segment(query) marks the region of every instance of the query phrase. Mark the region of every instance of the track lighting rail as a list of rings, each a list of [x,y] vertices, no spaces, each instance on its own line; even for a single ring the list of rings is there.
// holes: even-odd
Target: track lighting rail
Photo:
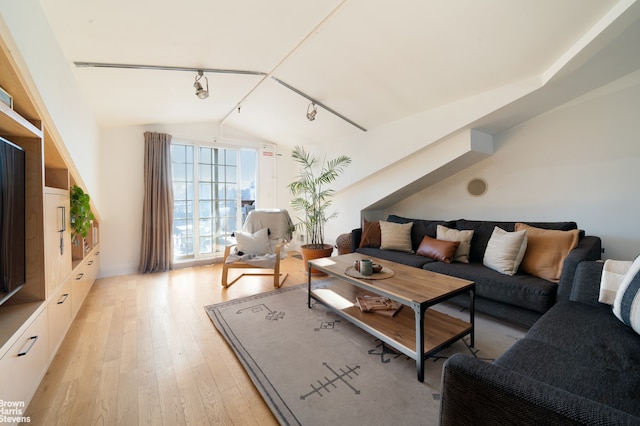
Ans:
[[[249,75],[266,77],[268,74],[260,71],[240,70],[227,69],[205,68],[166,66],[131,64],[88,62],[83,62],[77,61],[73,64],[79,68],[106,68],[129,69],[151,70],[180,71],[203,73],[233,74],[240,75]],[[320,107],[346,122],[361,130],[366,132],[368,130],[322,103],[301,91],[281,80],[275,77],[271,76],[272,79],[281,85],[290,90],[305,98],[314,104]]]

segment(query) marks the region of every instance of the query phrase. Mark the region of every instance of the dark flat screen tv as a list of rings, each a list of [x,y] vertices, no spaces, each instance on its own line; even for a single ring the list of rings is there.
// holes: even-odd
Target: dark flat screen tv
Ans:
[[[26,183],[25,164],[25,151],[18,146],[0,137],[0,303],[5,302],[26,283],[26,245],[25,241],[26,231],[25,225],[26,221],[25,190]]]

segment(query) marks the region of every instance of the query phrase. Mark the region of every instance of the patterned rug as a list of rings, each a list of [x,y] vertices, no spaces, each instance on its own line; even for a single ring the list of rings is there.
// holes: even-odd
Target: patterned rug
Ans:
[[[453,344],[426,361],[425,380],[421,384],[417,379],[415,361],[395,351],[377,339],[317,303],[311,309],[307,308],[307,284],[302,284],[204,307],[215,326],[233,349],[255,385],[279,422],[286,425],[352,425],[357,424],[380,425],[429,425],[438,423],[441,373],[444,360],[455,353],[460,352],[491,362],[524,335],[525,330],[496,322],[476,313],[475,349],[468,346],[468,337]],[[468,313],[452,305],[439,304],[434,309],[468,320]],[[323,280],[314,283],[314,287],[323,287],[327,283]]]

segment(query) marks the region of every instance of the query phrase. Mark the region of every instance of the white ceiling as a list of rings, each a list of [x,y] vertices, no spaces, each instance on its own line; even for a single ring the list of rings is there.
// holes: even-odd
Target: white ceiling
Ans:
[[[343,138],[362,131],[320,108],[314,123],[304,118],[310,101],[272,80],[274,76],[368,129],[447,104],[545,74],[621,1],[615,0],[327,0],[319,1],[281,0],[40,0],[56,37],[101,127],[159,123],[222,122],[261,138],[283,144],[320,143],[328,138]],[[212,95],[203,101],[194,96],[195,72],[74,67],[73,62],[94,62],[258,71],[268,76],[205,73]]]

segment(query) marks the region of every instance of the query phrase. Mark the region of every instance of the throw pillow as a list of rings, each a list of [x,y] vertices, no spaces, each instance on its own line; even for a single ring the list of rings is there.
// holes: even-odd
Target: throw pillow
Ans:
[[[438,240],[455,241],[459,241],[460,243],[452,260],[463,263],[469,263],[469,255],[471,246],[471,242],[474,232],[473,230],[459,230],[448,228],[442,225],[437,225],[437,233],[436,237]]]
[[[629,269],[633,262],[631,261],[623,261],[608,259],[604,262],[601,278],[598,302],[606,304],[613,305],[617,292]]]
[[[381,244],[381,236],[380,223],[376,221],[371,222],[364,219],[362,231],[362,235],[361,240],[359,247],[370,247],[379,248]]]
[[[512,275],[516,273],[525,253],[527,245],[527,240],[526,231],[508,232],[496,226],[493,231],[484,254],[483,264],[489,268],[501,273],[508,275]]]
[[[543,229],[527,225],[523,223],[515,223],[515,231],[525,230],[527,237],[527,248],[520,267],[522,271],[534,276],[553,282],[559,283],[564,261],[568,254],[572,250],[578,245],[579,235],[579,230],[574,230],[566,231]]]
[[[384,250],[392,250],[413,253],[411,242],[411,231],[413,222],[402,224],[384,221],[379,221],[381,233],[381,243],[380,248]]]
[[[613,306],[613,314],[625,324],[633,329],[636,333],[640,334],[640,256],[638,256],[632,264],[620,285],[616,294]]]
[[[237,248],[238,252],[242,252],[245,254],[257,255],[261,254],[265,254],[269,252],[270,248],[268,236],[268,228],[264,228],[252,234],[251,232],[237,231],[234,232],[237,243]]]
[[[453,258],[460,243],[459,241],[448,241],[435,239],[425,235],[416,253],[419,255],[423,256],[447,263],[450,263]]]

